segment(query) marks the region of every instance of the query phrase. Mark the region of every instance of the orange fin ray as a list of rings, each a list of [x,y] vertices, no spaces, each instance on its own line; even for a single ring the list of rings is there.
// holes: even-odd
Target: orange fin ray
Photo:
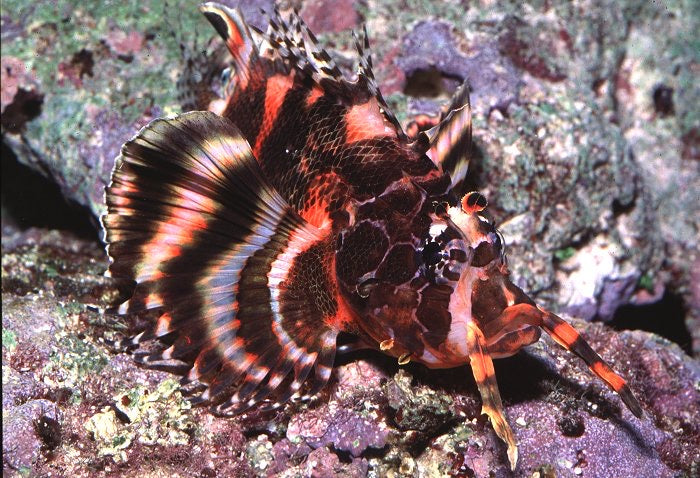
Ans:
[[[550,334],[555,341],[584,360],[590,370],[602,380],[613,390],[619,394],[622,400],[633,414],[640,419],[643,415],[643,411],[638,401],[623,378],[618,375],[590,346],[571,325],[551,312],[542,311],[543,316],[542,321],[544,330]]]
[[[518,456],[518,448],[512,431],[506,419],[499,391],[492,359],[488,353],[485,336],[474,322],[470,322],[467,326],[467,338],[471,368],[482,399],[482,412],[488,416],[496,433],[506,444],[508,449],[507,453],[512,471],[516,467]]]
[[[581,358],[593,373],[606,383],[611,389],[618,393],[623,401],[633,414],[639,418],[644,415],[641,407],[623,378],[618,375],[590,346],[573,327],[561,318],[550,312],[526,303],[520,303],[506,308],[498,318],[488,323],[484,328],[484,334],[487,338],[487,343],[493,344],[508,334],[517,332],[526,326],[538,326],[545,330],[559,345]]]

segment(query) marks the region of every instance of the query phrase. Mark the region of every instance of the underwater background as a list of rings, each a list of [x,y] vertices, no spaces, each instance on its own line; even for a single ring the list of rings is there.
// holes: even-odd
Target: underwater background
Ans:
[[[695,1],[519,1],[311,0],[276,3],[283,13],[296,8],[348,77],[357,66],[351,31],[368,25],[376,76],[385,98],[403,124],[418,114],[435,114],[465,79],[472,85],[474,153],[467,185],[488,197],[490,211],[506,241],[513,280],[544,306],[572,321],[596,350],[628,380],[648,414],[637,421],[581,364],[546,338],[511,358],[495,361],[502,395],[520,447],[521,461],[511,475],[503,447],[480,412],[481,403],[470,372],[463,368],[435,371],[413,364],[403,368],[377,352],[340,357],[331,383],[313,403],[290,405],[276,413],[251,412],[237,419],[221,419],[188,404],[172,374],[138,368],[129,357],[104,344],[134,326],[99,312],[125,293],[125,285],[102,275],[108,265],[99,224],[105,187],[121,145],[152,119],[184,110],[182,84],[204,99],[217,98],[229,55],[193,1],[98,2],[2,0],[1,11],[3,470],[3,476],[396,476],[652,477],[697,476],[700,472],[700,140],[700,4]],[[241,8],[250,23],[264,29],[273,1],[227,1]]]

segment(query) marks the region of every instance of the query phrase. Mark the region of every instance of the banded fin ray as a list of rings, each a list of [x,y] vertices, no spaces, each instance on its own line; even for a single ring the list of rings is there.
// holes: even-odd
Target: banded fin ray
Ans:
[[[486,340],[483,333],[474,322],[468,322],[467,327],[467,340],[469,352],[470,365],[482,399],[482,413],[488,416],[497,435],[506,443],[508,456],[511,466],[511,470],[515,470],[518,457],[518,449],[513,432],[506,418],[496,379],[495,371],[492,360],[487,351]]]
[[[341,96],[343,101],[352,103],[369,95],[375,98],[380,106],[379,112],[396,130],[396,134],[401,137],[405,136],[400,124],[388,107],[374,79],[367,32],[365,28],[361,39],[356,39],[356,45],[360,58],[358,81],[352,82],[346,79],[328,52],[319,45],[317,38],[297,12],[292,12],[288,19],[284,19],[276,7],[270,15],[270,24],[265,32],[248,25],[240,11],[210,1],[202,5],[200,9],[226,42],[236,61],[236,74],[248,78],[260,76],[272,76],[279,73],[279,59],[283,60],[289,65],[285,72],[289,74],[289,67],[297,70],[304,76],[308,76],[325,93],[330,93]],[[234,80],[239,83],[239,89],[245,89],[247,81]],[[230,118],[238,124],[241,118]]]
[[[429,145],[426,153],[440,170],[449,174],[451,178],[452,189],[456,188],[466,177],[468,169],[472,144],[471,140],[472,134],[472,118],[469,98],[470,90],[468,83],[464,82],[460,88],[456,91],[449,105],[441,114],[437,125],[421,134]]]
[[[363,24],[362,36],[360,38],[353,30],[353,36],[358,54],[360,59],[358,64],[357,83],[365,86],[372,95],[377,98],[380,107],[380,111],[395,128],[399,137],[405,140],[406,136],[397,118],[389,108],[379,89],[378,85],[373,72],[372,59],[370,49],[369,36],[366,28]]]
[[[102,218],[111,261],[109,275],[133,280],[136,284],[132,298],[109,312],[123,314],[153,309],[161,315],[141,333],[117,345],[136,348],[136,358],[147,367],[166,368],[179,372],[198,394],[193,401],[213,404],[215,413],[236,414],[263,399],[298,396],[310,376],[315,385],[328,381],[335,354],[336,329],[334,319],[338,311],[329,281],[331,242],[329,234],[305,222],[268,183],[241,132],[228,120],[208,112],[192,112],[168,119],[155,120],[124,145],[105,196],[109,212]],[[156,339],[164,344],[165,350],[145,351],[139,345]],[[308,287],[326,287],[327,294],[312,294]]]
[[[270,17],[270,27],[264,36],[276,49],[276,52],[293,66],[311,76],[316,83],[321,83],[325,80],[331,82],[343,82],[343,75],[335,62],[325,49],[319,46],[317,38],[299,15],[295,12],[291,14],[288,21],[283,18],[276,7]]]

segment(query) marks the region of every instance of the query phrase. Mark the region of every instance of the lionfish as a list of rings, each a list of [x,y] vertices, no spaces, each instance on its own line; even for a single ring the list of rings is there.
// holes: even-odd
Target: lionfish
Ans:
[[[152,121],[122,147],[106,192],[107,214],[102,218],[111,261],[107,274],[136,282],[132,297],[109,312],[123,315],[157,308],[157,316],[139,335],[120,341],[145,366],[167,368],[179,373],[194,402],[209,404],[215,413],[234,416],[256,405],[269,410],[293,399],[313,397],[329,381],[337,350],[375,348],[405,364],[410,360],[434,369],[470,365],[487,414],[497,435],[507,444],[507,456],[515,469],[518,447],[503,410],[492,359],[510,356],[539,339],[542,329],[566,349],[579,356],[598,377],[617,393],[635,416],[642,417],[642,410],[628,386],[565,320],[539,306],[509,279],[503,236],[482,213],[488,202],[479,192],[461,194],[471,151],[471,114],[468,85],[462,86],[431,128],[408,136],[381,95],[374,76],[366,29],[354,39],[360,62],[355,80],[347,80],[297,13],[284,20],[276,10],[265,33],[247,24],[240,12],[211,2],[199,8],[221,36],[234,60],[221,114],[201,110]],[[356,341],[340,346],[336,343],[340,332],[351,334]],[[138,345],[154,342],[165,344],[145,351]]]

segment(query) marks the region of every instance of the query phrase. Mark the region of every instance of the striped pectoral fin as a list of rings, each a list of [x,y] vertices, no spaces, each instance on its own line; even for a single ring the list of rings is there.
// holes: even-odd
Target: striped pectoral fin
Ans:
[[[136,351],[138,359],[147,366],[161,368],[173,363],[185,382],[201,391],[198,401],[215,403],[220,413],[236,413],[272,394],[285,397],[298,391],[312,371],[316,383],[326,383],[334,359],[336,331],[327,316],[333,315],[333,293],[313,293],[330,283],[328,254],[330,242],[326,232],[306,223],[267,182],[247,142],[229,120],[207,112],[195,112],[152,122],[123,147],[106,193],[108,212],[103,218],[111,263],[109,274],[136,282],[133,298],[110,311],[121,314],[157,308],[162,314],[139,335],[122,341],[122,345],[135,346],[154,338],[166,342],[166,348],[160,352]]]
[[[573,327],[561,318],[550,312],[542,310],[542,326],[546,332],[550,334],[555,341],[584,360],[592,372],[605,382],[611,389],[618,393],[625,404],[636,417],[640,418],[644,415],[641,406],[623,378],[618,375],[590,346]]]
[[[518,450],[512,430],[506,419],[499,391],[492,359],[489,355],[485,336],[474,321],[467,324],[467,340],[469,352],[470,365],[482,399],[482,412],[488,416],[496,433],[507,445],[507,451],[511,469],[515,469],[518,457]]]
[[[192,379],[209,380],[209,387],[203,394],[203,399],[216,403],[215,412],[226,415],[237,414],[270,397],[277,406],[300,394],[300,390],[310,377],[314,385],[311,393],[316,393],[329,379],[335,354],[335,340],[337,333],[317,306],[317,299],[324,291],[293,299],[286,297],[291,283],[316,284],[328,279],[323,266],[313,271],[319,276],[300,274],[299,268],[311,250],[324,247],[327,241],[309,236],[299,224],[287,224],[280,228],[267,244],[246,259],[236,285],[235,310],[231,312],[230,324],[211,330],[210,339],[219,355],[208,353],[196,366],[201,367],[201,374],[195,369]],[[212,360],[221,363],[221,369],[210,378]]]
[[[430,145],[426,153],[437,167],[442,171],[450,175],[452,188],[458,188],[465,178],[467,174],[472,145],[472,117],[469,99],[470,89],[466,81],[456,92],[446,110],[442,113],[438,124],[418,136],[423,135],[423,141]]]
[[[255,270],[266,270],[265,276],[251,276],[239,283],[239,296],[245,298],[264,283],[267,290],[265,306],[258,304],[258,309],[249,320],[245,320],[249,310],[242,307],[239,312],[242,322],[237,334],[251,354],[260,354],[260,370],[246,375],[236,393],[227,400],[217,406],[217,411],[224,413],[238,413],[268,397],[275,399],[270,408],[280,405],[292,398],[301,396],[302,386],[309,380],[312,384],[309,395],[314,395],[326,384],[330,376],[335,356],[337,330],[333,327],[332,317],[336,312],[330,274],[330,241],[326,239],[313,241],[298,231],[292,231],[285,245],[270,255],[265,256],[266,265]],[[259,286],[254,286],[254,280],[260,282]],[[263,314],[259,313],[261,308],[265,309]]]

